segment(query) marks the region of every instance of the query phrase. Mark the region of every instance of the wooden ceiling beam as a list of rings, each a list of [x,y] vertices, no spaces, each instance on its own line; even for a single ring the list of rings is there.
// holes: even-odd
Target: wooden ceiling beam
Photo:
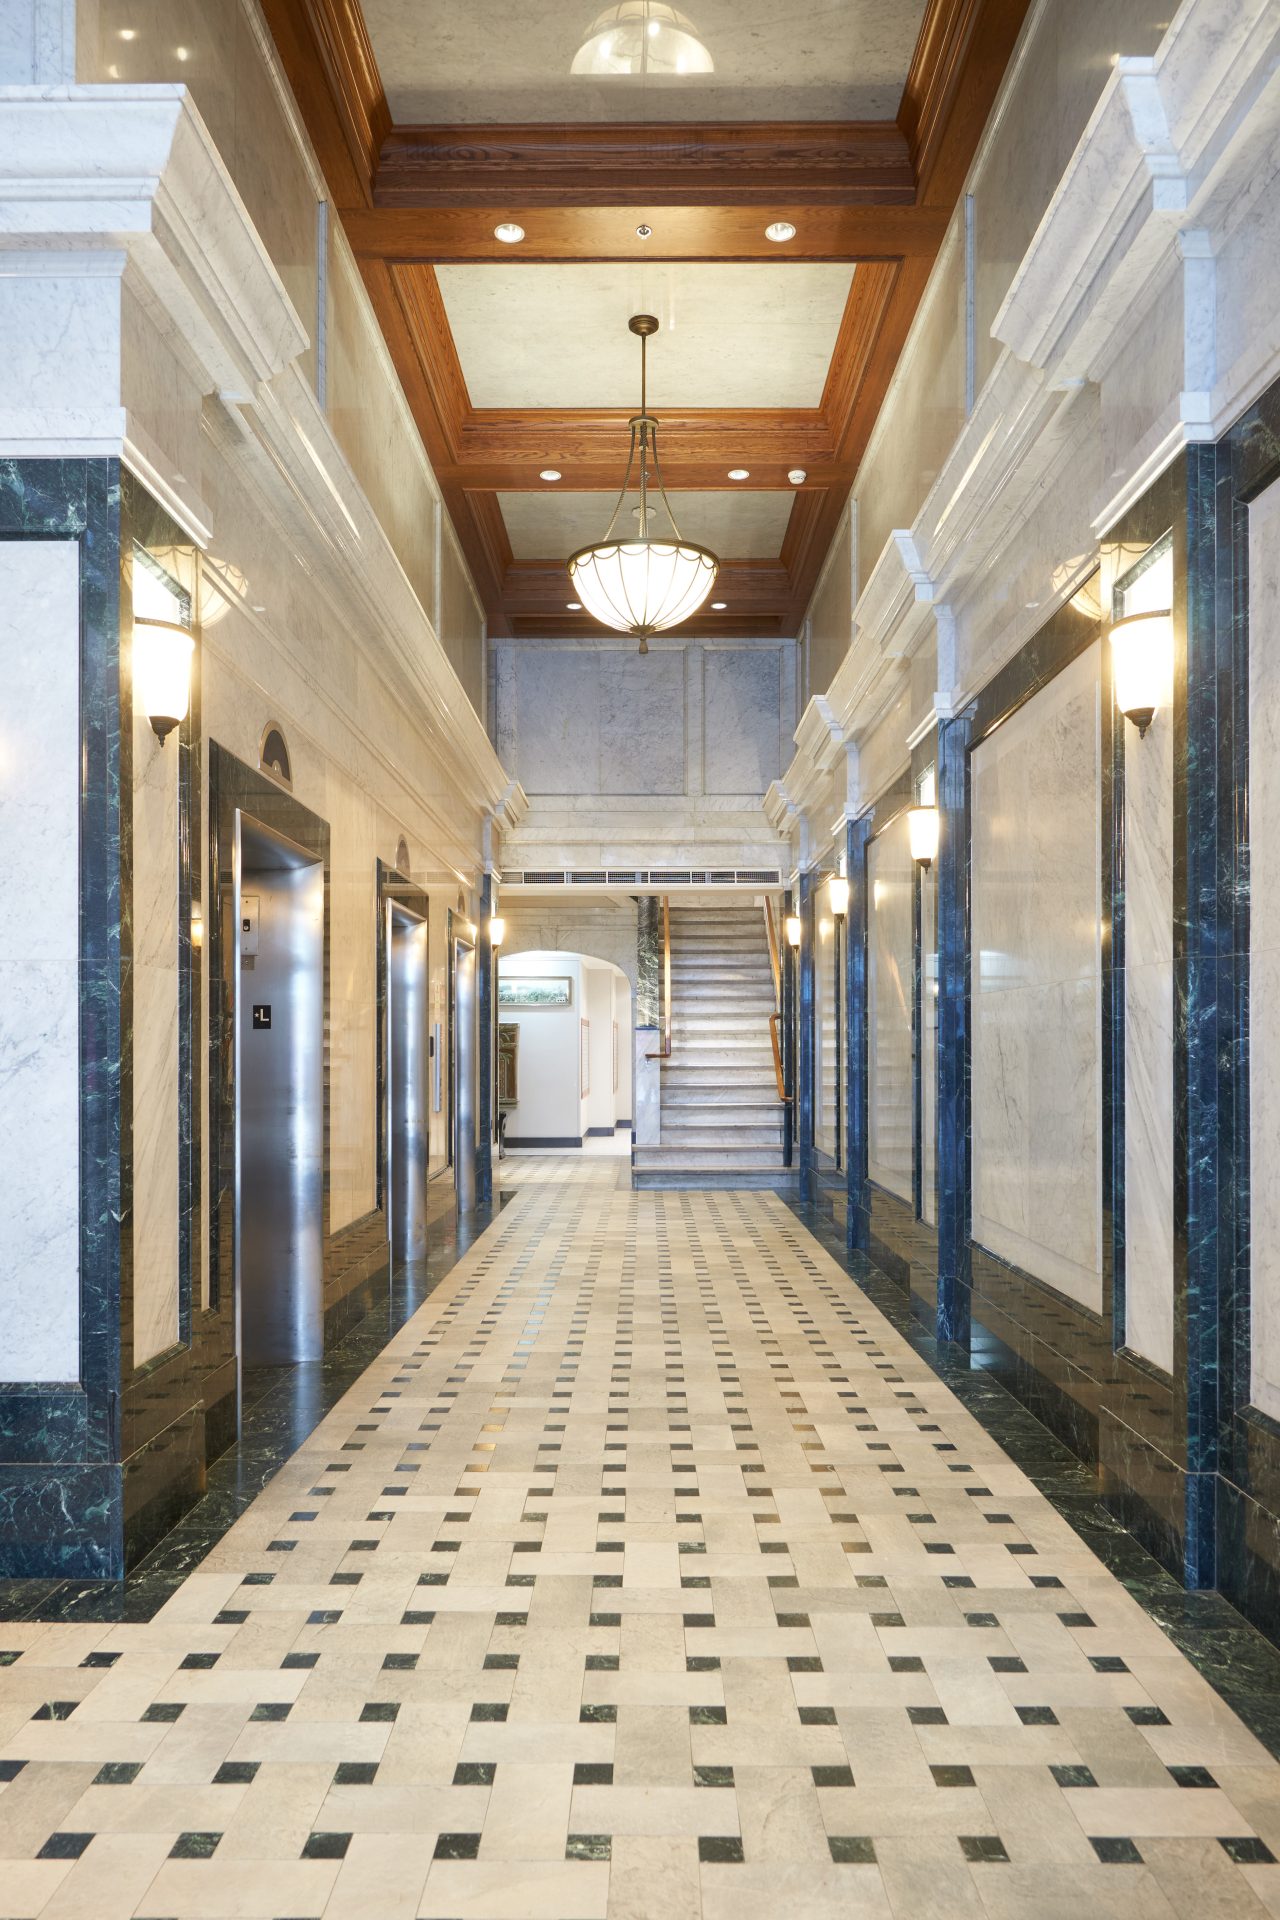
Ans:
[[[383,140],[374,179],[374,203],[380,208],[487,208],[512,201],[528,208],[643,207],[650,205],[770,207],[778,198],[811,206],[845,207],[914,202],[915,180],[906,136],[896,122],[703,122],[540,124],[473,126],[404,126],[391,129]]]
[[[751,209],[714,203],[693,207],[650,202],[632,207],[529,207],[512,196],[478,209],[363,208],[344,212],[344,229],[358,257],[441,264],[708,261],[849,261],[919,257],[933,259],[947,227],[948,211],[907,206],[817,207],[780,198]],[[779,246],[765,238],[765,226],[775,219],[788,221],[798,229],[795,240]],[[495,225],[508,219],[524,227],[527,239],[513,248],[495,239]],[[652,229],[648,238],[637,233],[639,225]]]
[[[307,126],[336,206],[343,210],[374,205],[374,179],[382,149],[392,130],[392,118],[359,0],[262,0],[263,12]]]

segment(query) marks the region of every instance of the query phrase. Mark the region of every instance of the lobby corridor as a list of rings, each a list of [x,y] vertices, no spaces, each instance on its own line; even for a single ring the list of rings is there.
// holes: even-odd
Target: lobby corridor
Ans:
[[[430,1920],[846,1920],[1077,1920],[1085,1914],[1244,1920],[1280,1912],[1280,1768],[777,1197],[767,1192],[631,1192],[626,1165],[553,1157],[509,1161],[507,1208],[149,1625],[7,1625],[0,1654],[0,1910],[7,1916]]]

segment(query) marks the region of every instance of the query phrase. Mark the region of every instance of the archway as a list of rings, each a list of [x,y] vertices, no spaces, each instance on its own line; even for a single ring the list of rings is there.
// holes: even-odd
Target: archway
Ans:
[[[616,963],[585,953],[536,948],[501,956],[498,971],[498,1104],[505,1153],[560,1151],[630,1152],[632,1113],[633,998],[630,980]]]

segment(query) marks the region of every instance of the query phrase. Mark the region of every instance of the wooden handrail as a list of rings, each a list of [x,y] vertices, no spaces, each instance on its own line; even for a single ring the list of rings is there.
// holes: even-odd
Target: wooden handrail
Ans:
[[[770,1017],[770,1032],[778,1098],[780,1102],[786,1104],[788,1100],[784,1078],[780,1037],[780,1031],[782,1016],[781,1012],[774,1012]]]
[[[662,901],[663,953],[663,1002],[660,1023],[661,1042],[658,1051],[647,1054],[647,1058],[669,1058],[672,1050],[671,1028],[671,951],[669,897],[664,895]]]

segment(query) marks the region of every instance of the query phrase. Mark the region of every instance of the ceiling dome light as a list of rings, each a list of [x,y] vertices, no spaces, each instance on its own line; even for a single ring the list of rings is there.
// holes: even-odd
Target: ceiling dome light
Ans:
[[[777,221],[768,225],[765,230],[765,237],[773,243],[782,244],[795,239],[797,230],[795,225],[787,221]]]
[[[500,242],[506,244],[517,244],[525,239],[525,229],[514,221],[502,221],[494,228],[494,237]]]
[[[603,9],[592,22],[572,62],[570,73],[578,76],[609,77],[710,74],[715,70],[712,55],[700,38],[693,21],[665,0],[618,0]]]
[[[639,637],[641,654],[648,653],[648,636],[678,626],[701,607],[714,585],[720,562],[709,549],[684,539],[676,525],[661,474],[657,448],[657,420],[647,412],[646,352],[648,338],[658,331],[659,321],[651,314],[634,315],[628,325],[641,341],[641,411],[630,420],[630,451],[620,494],[603,539],[572,554],[567,564],[570,578],[587,611],[605,627]],[[631,539],[614,534],[638,464],[639,528]],[[654,531],[655,523],[665,516],[670,533]]]
[[[790,483],[797,486],[803,484],[807,477],[807,470],[800,468],[794,468],[788,471],[787,479]]]
[[[750,473],[748,469],[739,467],[729,470],[727,477],[731,480],[736,481],[744,481],[750,477]]]
[[[723,601],[711,602],[711,609],[715,611],[722,611],[727,609],[727,603]]]
[[[562,471],[550,468],[540,470],[539,477],[545,482],[558,482],[562,477]]]

